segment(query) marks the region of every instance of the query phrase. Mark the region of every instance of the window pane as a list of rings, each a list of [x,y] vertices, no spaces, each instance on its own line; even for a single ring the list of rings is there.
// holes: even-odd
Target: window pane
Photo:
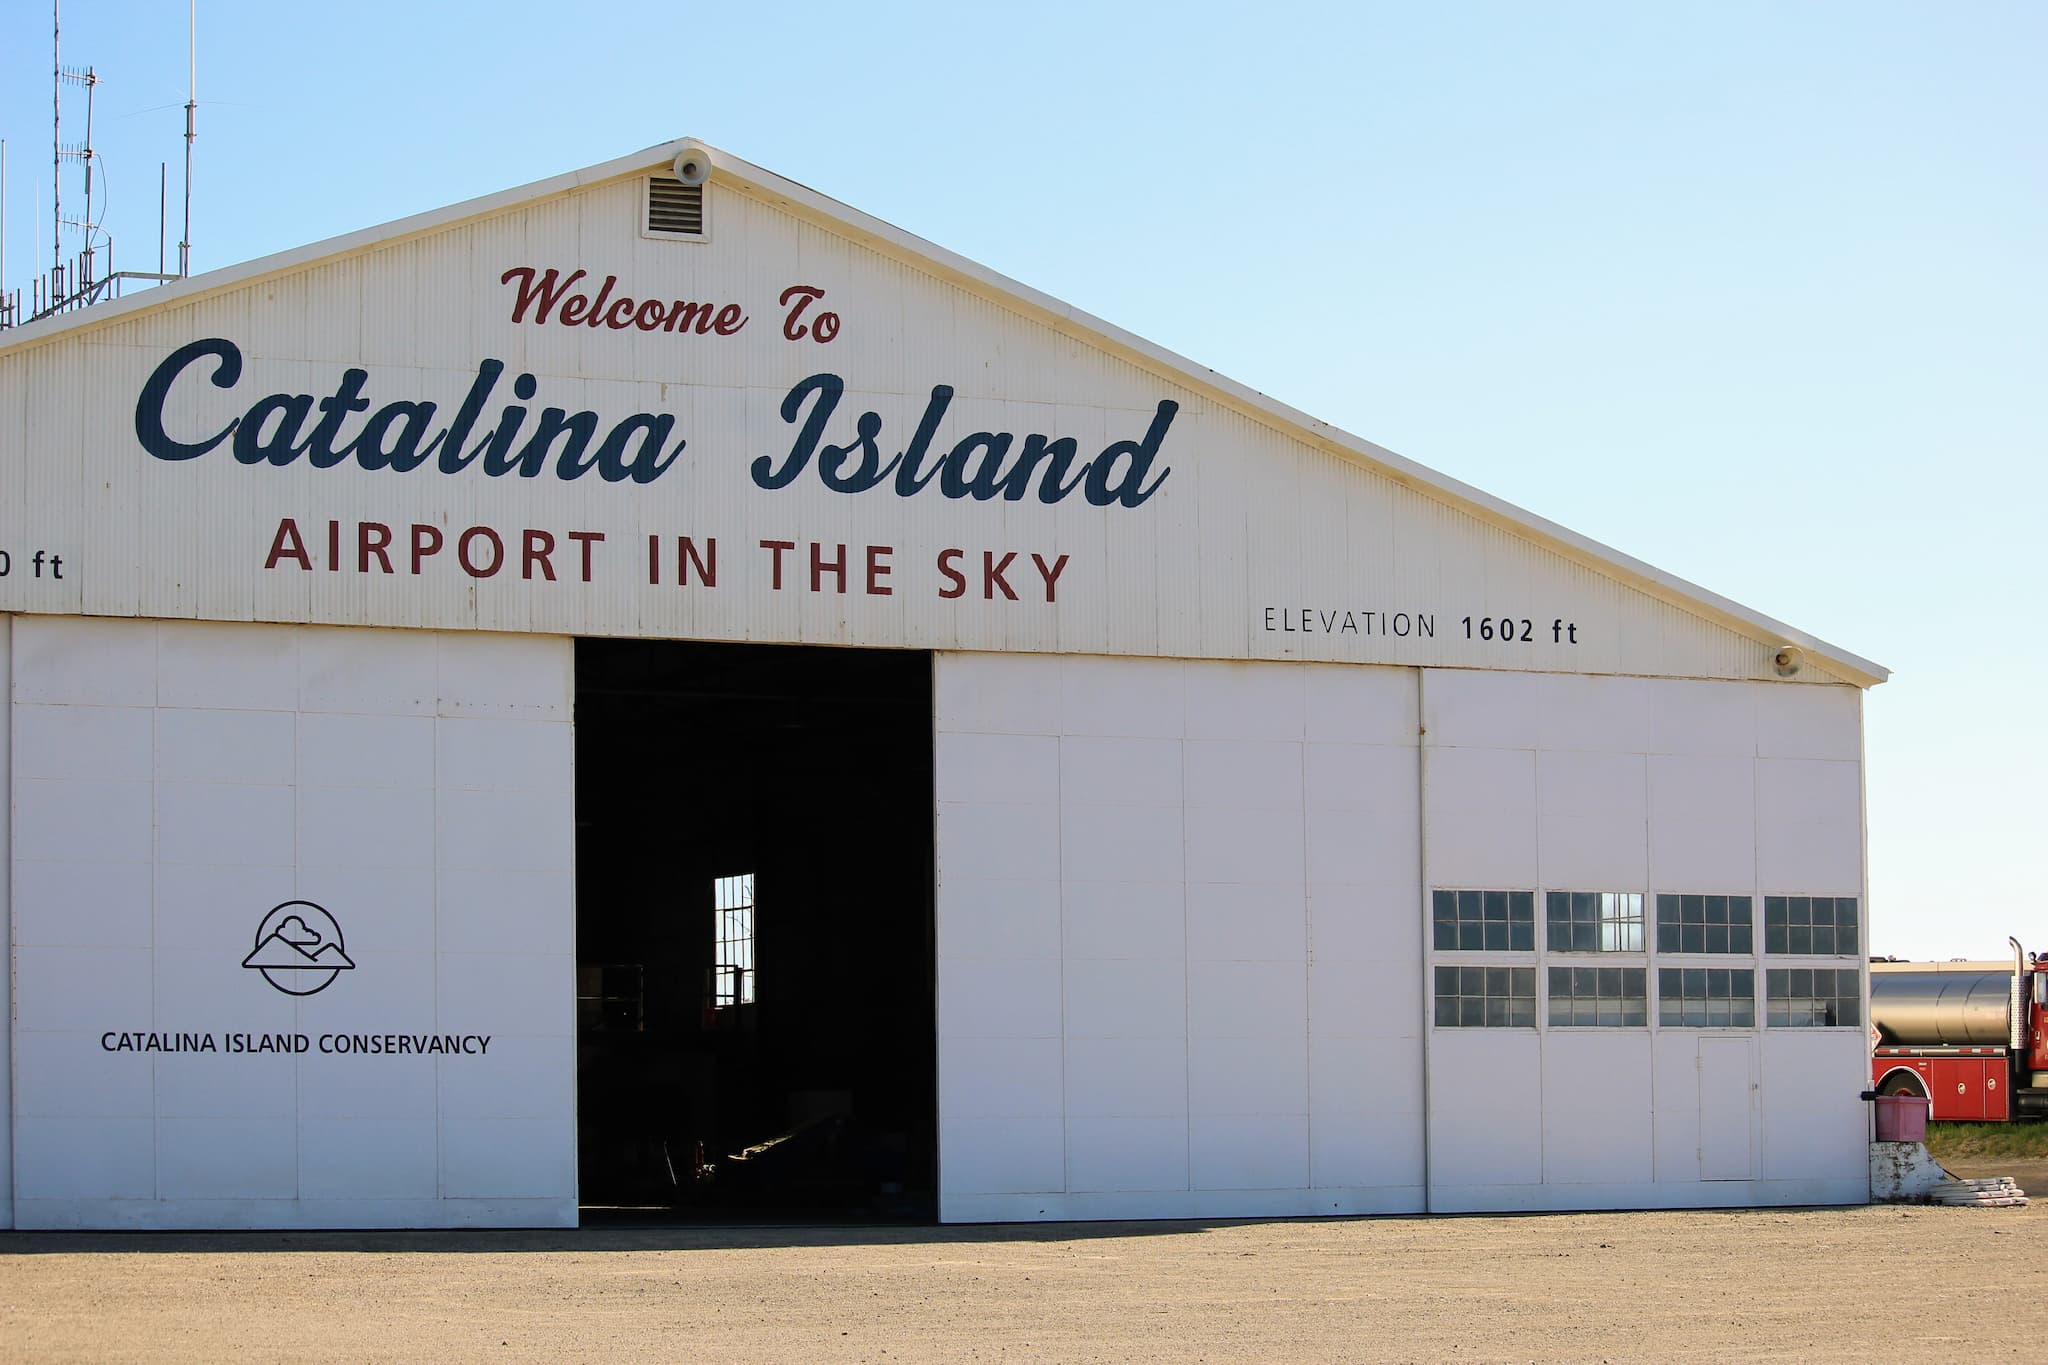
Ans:
[[[1534,948],[1533,935],[1526,928],[1534,922],[1526,913],[1533,903],[1532,893],[1491,890],[1456,890],[1437,889],[1432,891],[1433,945],[1437,951],[1489,952],[1530,951]]]

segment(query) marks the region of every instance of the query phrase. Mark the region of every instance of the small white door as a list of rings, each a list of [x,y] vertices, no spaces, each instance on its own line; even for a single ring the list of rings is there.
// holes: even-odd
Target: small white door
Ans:
[[[1746,1180],[1752,1177],[1752,1054],[1750,1041],[1738,1038],[1702,1038],[1699,1047],[1700,1179],[1705,1180]]]

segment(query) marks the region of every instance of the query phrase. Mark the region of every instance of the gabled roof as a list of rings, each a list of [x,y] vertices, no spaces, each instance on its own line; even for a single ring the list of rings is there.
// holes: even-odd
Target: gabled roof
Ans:
[[[1866,688],[1888,679],[1888,669],[1312,417],[1087,313],[849,206],[692,138],[665,142],[608,162],[286,251],[0,332],[0,357],[148,312],[168,308],[324,262],[367,252],[529,204],[665,168],[686,148],[708,156],[716,183],[734,187],[952,284],[1213,398],[1220,403],[1304,442],[1365,465],[1389,480],[1540,545],[1649,596],[1770,647],[1795,646],[1829,673]]]

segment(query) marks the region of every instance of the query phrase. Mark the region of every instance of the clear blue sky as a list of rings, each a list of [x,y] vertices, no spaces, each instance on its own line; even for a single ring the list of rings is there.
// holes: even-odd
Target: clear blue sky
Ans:
[[[2048,481],[2048,7],[2033,4],[1699,3],[1045,6],[354,3],[328,7],[202,0],[195,268],[205,270],[596,162],[691,133],[957,251],[1368,438],[1895,669],[1866,705],[1873,950],[1917,957],[1996,955],[2008,932],[2048,949],[2042,874]],[[66,0],[64,60],[101,71],[96,128],[123,265],[154,269],[157,163],[171,161],[174,241],[185,79],[185,4]],[[9,141],[7,283],[48,260],[49,7],[39,0],[0,7],[0,129]],[[45,254],[32,257],[40,192]]]

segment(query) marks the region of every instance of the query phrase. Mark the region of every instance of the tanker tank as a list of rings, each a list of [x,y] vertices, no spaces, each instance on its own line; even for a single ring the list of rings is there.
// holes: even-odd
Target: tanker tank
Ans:
[[[1871,1015],[1887,1046],[2000,1046],[2008,1044],[2012,978],[2007,972],[1872,972],[1871,979]]]

